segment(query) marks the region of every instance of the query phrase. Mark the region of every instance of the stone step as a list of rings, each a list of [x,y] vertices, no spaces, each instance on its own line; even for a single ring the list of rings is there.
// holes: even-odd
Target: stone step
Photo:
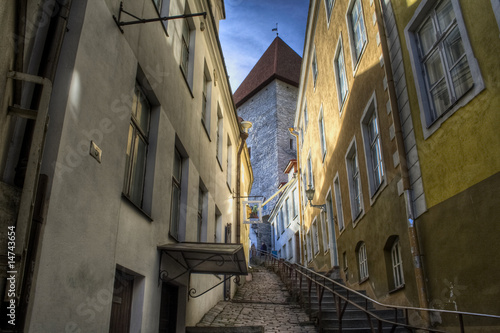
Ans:
[[[346,309],[343,315],[343,319],[366,319],[366,313],[358,309]],[[371,312],[377,316],[383,319],[394,320],[395,318],[395,314],[393,310],[372,310]],[[335,310],[323,310],[321,316],[321,320],[337,320],[337,314]],[[398,313],[398,322],[403,322],[404,318],[401,313]]]

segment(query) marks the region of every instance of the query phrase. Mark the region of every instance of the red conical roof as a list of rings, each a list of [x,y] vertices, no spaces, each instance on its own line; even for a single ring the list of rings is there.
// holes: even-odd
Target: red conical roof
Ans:
[[[280,38],[277,36],[244,80],[233,95],[234,102],[237,108],[273,80],[278,79],[284,82],[298,87],[300,75],[301,57]]]

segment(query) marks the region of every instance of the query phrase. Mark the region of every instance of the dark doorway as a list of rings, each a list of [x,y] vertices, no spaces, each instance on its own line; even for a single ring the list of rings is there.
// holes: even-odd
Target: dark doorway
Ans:
[[[179,288],[166,282],[162,282],[161,301],[160,312],[159,329],[158,333],[175,333],[176,331],[177,313]]]
[[[128,333],[130,328],[131,310],[132,299],[134,280],[134,276],[128,274],[122,271],[116,270],[115,275],[113,297],[111,313],[110,328],[109,333]]]

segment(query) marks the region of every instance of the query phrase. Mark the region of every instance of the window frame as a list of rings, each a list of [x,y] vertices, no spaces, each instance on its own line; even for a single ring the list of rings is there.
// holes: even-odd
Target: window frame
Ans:
[[[335,0],[325,0],[324,2],[325,6],[325,10],[327,23],[327,27],[329,27],[333,10],[335,4]],[[330,4],[332,5],[329,5]]]
[[[319,236],[319,232],[317,222],[317,217],[315,217],[312,223],[312,242],[313,246],[314,256],[318,255],[320,251]]]
[[[399,238],[395,240],[395,241],[391,248],[391,251],[390,251],[392,267],[393,277],[394,288],[397,289],[403,288],[405,284],[404,277],[404,272],[402,259],[401,254],[401,248],[399,244]]]
[[[359,273],[360,283],[364,282],[364,281],[368,280],[369,276],[368,263],[367,257],[366,244],[363,242],[361,242],[358,248],[357,253],[358,260],[359,266]]]
[[[135,81],[133,102],[130,119],[129,130],[126,153],[126,162],[123,189],[123,195],[139,209],[144,210],[145,189],[147,180],[146,177],[148,166],[148,156],[150,148],[150,139],[152,111],[153,106],[140,83],[137,80]],[[134,112],[139,104],[142,99],[148,108],[147,111],[147,118],[145,121],[146,128],[142,128],[141,121]],[[136,149],[141,141],[144,144],[143,159],[140,167],[136,162],[138,158]],[[137,180],[135,176],[135,172],[142,167],[142,175],[139,175],[140,184],[134,187],[134,180]],[[143,107],[141,104],[141,112]],[[150,213],[145,211],[145,213]]]
[[[176,175],[172,171],[172,178],[171,201],[170,212],[169,235],[178,241],[180,240],[179,233],[180,229],[181,215],[182,192],[183,170],[183,158],[177,147],[175,147],[174,152],[174,156],[173,161],[174,165],[172,170],[175,171],[175,162],[179,161],[178,169],[179,171],[179,175]],[[176,211],[178,216],[174,216],[174,204],[176,204],[177,209]],[[173,195],[176,188],[178,191],[178,195]],[[178,202],[174,202],[175,198],[178,198]],[[178,176],[179,179],[175,178]]]
[[[351,57],[352,62],[353,66],[353,75],[356,71],[366,48],[368,41],[365,22],[364,18],[363,5],[361,0],[351,0],[349,4],[348,9],[346,13],[346,18],[350,43]],[[358,21],[362,30],[362,34],[360,37],[364,40],[358,52],[356,45],[358,38],[356,38],[355,25],[352,21],[352,14],[353,10],[359,2],[360,19]]]
[[[326,157],[327,151],[327,146],[325,130],[325,121],[324,116],[323,107],[321,104],[320,111],[318,117],[318,125],[320,140],[321,152],[322,158],[323,164],[324,162]]]
[[[222,165],[223,143],[224,132],[223,129],[224,128],[222,110],[221,111],[220,106],[218,103],[217,112],[217,121],[216,142],[216,158],[221,170],[223,170]]]
[[[376,196],[384,186],[386,178],[385,169],[385,164],[383,160],[383,156],[381,140],[380,126],[375,91],[374,91],[369,101],[364,110],[360,123],[363,140],[365,157],[365,161],[369,184],[370,199],[372,204]],[[372,121],[375,121],[377,132],[373,140],[370,132],[372,128],[370,125]],[[376,155],[377,161],[374,161],[373,151],[373,147],[377,148]],[[378,174],[374,174],[378,171]]]
[[[427,0],[422,0],[404,30],[407,45],[409,52],[415,85],[420,108],[420,115],[424,139],[429,137],[449,118],[459,109],[466,105],[480,93],[485,87],[478,62],[474,55],[470,40],[468,35],[459,1],[457,0],[450,0],[455,16],[454,23],[458,29],[473,82],[471,88],[463,94],[453,103],[436,119],[432,119],[433,106],[428,95],[428,91],[427,74],[420,74],[425,72],[423,63],[420,60],[420,48],[418,39],[418,33],[425,21],[429,19],[429,16],[444,0],[438,2]],[[440,40],[443,42],[448,35],[444,34]],[[445,71],[449,69],[442,67]]]
[[[342,35],[340,34],[339,40],[338,40],[334,57],[333,64],[338,102],[339,113],[339,117],[342,116],[344,106],[346,105],[346,101],[349,94],[349,86],[347,72],[346,68],[345,55],[343,44]],[[342,60],[343,64],[342,68],[339,68],[339,57],[342,56]],[[343,86],[341,83],[341,79],[342,75],[345,82]],[[345,84],[345,94],[344,96],[342,88]]]
[[[308,154],[307,161],[307,172],[308,180],[307,184],[308,186],[310,185],[313,189],[314,187],[314,178],[313,171],[312,158],[311,151],[310,149]],[[305,188],[304,191],[306,190]],[[305,192],[304,193],[305,195]]]
[[[201,121],[204,127],[206,133],[210,141],[211,127],[211,99],[212,83],[211,85],[212,80],[206,64],[205,65],[203,73],[202,86],[201,101],[202,106],[201,113]]]
[[[313,50],[313,56],[311,62],[311,70],[313,78],[313,85],[314,89],[316,88],[317,84],[318,74],[319,76],[318,64],[316,51],[316,47],[314,47]]]
[[[334,188],[335,202],[335,206],[337,214],[337,223],[339,227],[339,232],[342,233],[345,229],[344,219],[342,205],[342,200],[340,182],[338,173],[337,173],[334,179]]]
[[[350,145],[345,157],[348,179],[350,198],[351,213],[351,217],[353,224],[353,228],[356,224],[356,222],[360,220],[363,215],[364,210],[363,195],[362,187],[360,170],[359,165],[359,160],[356,139],[354,138]],[[355,179],[357,179],[355,185],[354,183]],[[356,201],[358,203],[356,206]],[[359,200],[355,199],[359,198]]]

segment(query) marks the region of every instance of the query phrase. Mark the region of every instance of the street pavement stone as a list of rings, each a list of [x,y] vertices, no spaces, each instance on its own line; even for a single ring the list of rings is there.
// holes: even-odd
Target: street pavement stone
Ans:
[[[263,326],[266,333],[285,332],[301,333],[314,332],[318,332],[315,326],[309,321],[309,317],[301,307],[295,302],[293,302],[289,293],[284,285],[276,274],[260,266],[254,266],[252,269],[252,280],[240,287],[234,297],[231,301],[221,301],[205,314],[201,321],[195,326],[200,327],[228,327],[251,326]]]

